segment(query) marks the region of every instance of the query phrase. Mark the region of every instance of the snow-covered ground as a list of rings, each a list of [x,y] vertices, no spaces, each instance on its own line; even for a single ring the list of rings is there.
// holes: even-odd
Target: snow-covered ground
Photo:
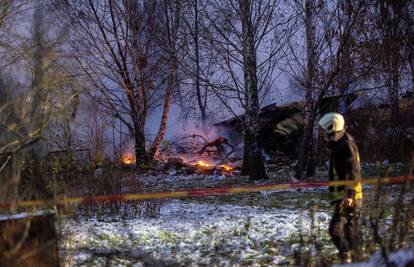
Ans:
[[[387,259],[383,256],[381,252],[379,251],[372,256],[369,261],[347,265],[336,265],[336,267],[385,267],[389,266],[398,267],[409,267],[414,266],[414,247],[409,249],[405,249],[386,255]]]
[[[65,238],[62,248],[67,251],[76,251],[68,265],[81,264],[90,260],[91,255],[81,249],[83,248],[98,250],[112,249],[125,250],[138,247],[156,259],[173,262],[180,265],[228,266],[233,264],[248,265],[255,263],[265,266],[269,264],[288,264],[292,258],[294,248],[291,244],[292,239],[298,240],[301,231],[305,237],[309,235],[310,225],[310,215],[308,211],[283,208],[267,208],[252,206],[222,205],[193,203],[181,200],[173,200],[168,202],[162,207],[158,218],[139,218],[131,220],[113,221],[99,221],[95,219],[69,220],[65,222],[63,231]],[[315,228],[326,232],[329,218],[327,212],[315,212]],[[121,265],[128,265],[132,263],[128,259],[125,263],[116,262]]]
[[[307,240],[310,235],[311,217],[310,213],[311,207],[317,207],[314,217],[316,242],[324,255],[330,255],[330,262],[335,261],[336,251],[328,235],[327,230],[332,210],[329,204],[327,188],[299,190],[280,190],[268,192],[211,197],[193,198],[181,200],[164,200],[151,206],[153,202],[134,203],[131,210],[127,203],[124,207],[117,207],[115,214],[104,216],[87,216],[70,217],[62,220],[61,228],[62,232],[61,253],[66,266],[143,266],[144,261],[149,266],[257,266],[288,265],[293,264],[294,254],[301,244],[306,251],[311,245]],[[229,186],[251,184],[246,177],[235,176],[219,177],[204,175],[186,175],[178,173],[130,175],[132,180],[139,179],[139,185],[146,191],[167,191],[188,188]],[[389,211],[383,219],[384,223],[379,233],[385,237],[388,227],[392,222],[392,206],[397,200],[400,190],[399,186],[388,186],[386,191],[380,194],[378,203]],[[376,189],[370,186],[364,188],[365,207],[373,207],[376,202]],[[262,181],[258,183],[279,182],[290,182],[289,171],[284,171],[273,177],[284,177],[276,180]],[[155,208],[155,218],[146,216],[147,207],[151,210]],[[404,199],[409,203],[413,197],[411,189]],[[312,249],[314,258],[318,258],[318,252]],[[127,210],[121,215],[117,215],[120,209]],[[162,205],[158,213],[156,205]],[[122,218],[126,214],[128,218]]]

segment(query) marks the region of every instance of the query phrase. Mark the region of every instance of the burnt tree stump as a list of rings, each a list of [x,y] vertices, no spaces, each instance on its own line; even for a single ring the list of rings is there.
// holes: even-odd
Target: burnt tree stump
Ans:
[[[44,267],[59,266],[58,241],[55,225],[55,216],[53,212],[24,213],[12,215],[0,215],[0,267],[15,266],[30,267],[28,266]]]

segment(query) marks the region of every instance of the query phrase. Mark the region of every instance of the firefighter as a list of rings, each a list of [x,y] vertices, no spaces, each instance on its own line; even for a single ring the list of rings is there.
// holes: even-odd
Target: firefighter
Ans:
[[[353,139],[345,130],[345,121],[341,113],[326,113],[319,121],[319,125],[322,129],[324,139],[328,144],[328,149],[331,151],[329,165],[329,178],[330,182],[339,181],[349,181],[348,184],[340,186],[331,185],[329,188],[329,195],[331,204],[334,208],[334,213],[329,226],[329,233],[333,242],[339,251],[340,258],[343,263],[348,263],[352,261],[352,257],[356,254],[359,236],[357,223],[358,221],[358,212],[361,207],[363,198],[360,171],[360,162],[358,149]]]

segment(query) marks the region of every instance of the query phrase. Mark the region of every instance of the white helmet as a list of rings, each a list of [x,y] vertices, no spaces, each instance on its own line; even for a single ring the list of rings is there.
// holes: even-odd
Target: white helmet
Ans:
[[[324,129],[325,129],[328,134],[341,131],[344,130],[345,122],[344,118],[341,114],[333,112],[324,115],[319,121],[319,126]]]

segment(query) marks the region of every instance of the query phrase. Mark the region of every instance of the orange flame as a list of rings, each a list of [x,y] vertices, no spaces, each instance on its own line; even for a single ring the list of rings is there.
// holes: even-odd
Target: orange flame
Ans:
[[[218,167],[220,167],[224,169],[226,171],[232,171],[233,169],[233,167],[223,164]]]
[[[200,160],[200,161],[197,162],[197,166],[204,168],[210,167],[214,167],[216,166],[220,168],[224,169],[224,170],[229,172],[234,170],[234,168],[228,165],[224,164],[218,165],[219,166],[212,164],[210,164]]]
[[[201,161],[198,161],[197,165],[203,167],[209,167],[213,166],[209,164],[200,160]]]
[[[123,154],[121,158],[121,162],[126,165],[131,165],[135,163],[136,162],[135,155],[131,152],[127,152]]]

